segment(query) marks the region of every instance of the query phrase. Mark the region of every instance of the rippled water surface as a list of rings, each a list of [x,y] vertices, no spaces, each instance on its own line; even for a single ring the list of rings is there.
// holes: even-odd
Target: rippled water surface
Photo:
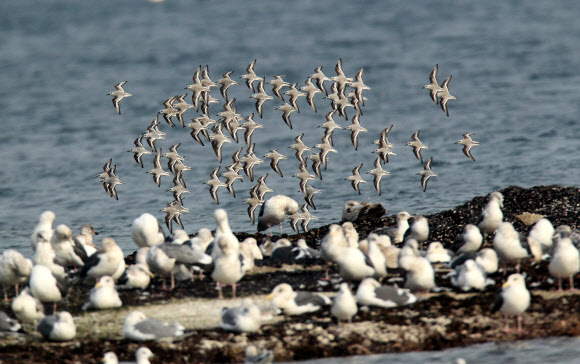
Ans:
[[[209,65],[212,78],[217,81],[224,72],[232,70],[238,78],[253,59],[257,59],[256,72],[261,76],[286,75],[286,80],[302,84],[317,66],[321,66],[331,76],[339,56],[349,77],[365,66],[365,81],[370,87],[361,122],[370,132],[361,134],[359,151],[354,152],[348,131],[335,130],[334,138],[339,154],[331,154],[328,170],[312,185],[325,191],[315,198],[319,220],[310,225],[319,226],[338,220],[344,202],[353,199],[383,202],[392,214],[404,208],[412,213],[429,213],[447,209],[479,195],[510,185],[562,184],[578,186],[578,97],[580,46],[579,2],[573,1],[543,3],[515,1],[441,4],[427,1],[399,2],[369,1],[364,2],[272,1],[235,2],[172,0],[154,4],[143,1],[0,1],[0,105],[3,110],[0,229],[1,248],[15,247],[31,254],[28,237],[41,211],[55,210],[58,222],[76,228],[90,222],[101,234],[113,236],[128,254],[134,249],[129,230],[132,219],[147,211],[164,220],[161,210],[171,199],[171,180],[165,176],[159,189],[145,171],[153,165],[151,155],[144,157],[145,169],[141,169],[127,150],[154,118],[164,99],[183,92],[197,65]],[[263,119],[255,118],[266,127],[255,132],[256,154],[261,156],[274,147],[291,158],[280,163],[285,178],[278,177],[266,163],[255,168],[256,176],[269,172],[268,185],[278,193],[287,194],[302,202],[296,177],[298,163],[288,148],[295,136],[303,132],[306,145],[317,144],[324,131],[315,127],[322,123],[331,105],[317,94],[318,114],[300,99],[301,114],[293,113],[294,131],[285,126],[276,107],[282,103],[278,100],[266,102]],[[186,164],[194,168],[184,176],[191,191],[184,203],[192,212],[182,218],[188,233],[213,224],[212,212],[216,207],[203,183],[218,164],[211,147],[200,147],[184,129],[161,125],[168,138],[157,145],[165,150],[179,141]],[[397,154],[384,167],[392,174],[383,178],[383,195],[378,197],[367,174],[359,197],[345,179],[356,164],[363,163],[362,173],[371,169],[375,157],[372,141],[389,124],[394,124],[390,139]],[[232,228],[237,231],[254,231],[242,200],[253,183],[236,183],[237,199],[220,190],[221,205],[228,211]],[[446,117],[422,89],[434,64],[439,63],[439,82],[452,73],[450,90],[458,99],[449,102],[450,117]],[[423,194],[417,174],[423,168],[405,144],[417,128],[430,150],[423,153],[426,158],[434,156],[433,169],[439,176],[431,179],[427,192]],[[110,157],[117,166],[117,173],[126,184],[118,187],[119,201],[109,198],[95,176]],[[230,97],[236,97],[238,110],[244,117],[255,111],[250,92],[243,84],[230,88]],[[107,94],[115,83],[126,80],[125,89],[134,95],[121,103],[122,115],[117,115]],[[470,131],[481,144],[473,149],[476,162],[469,161],[454,142]],[[234,143],[225,146],[222,170],[238,146]],[[215,103],[210,112],[215,116],[222,108]],[[186,112],[186,121],[197,115],[194,110]],[[344,126],[350,123],[337,117],[335,121]]]

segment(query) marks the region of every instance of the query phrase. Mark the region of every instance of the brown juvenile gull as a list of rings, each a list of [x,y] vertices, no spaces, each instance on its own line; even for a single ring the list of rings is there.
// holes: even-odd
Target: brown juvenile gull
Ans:
[[[437,104],[438,104],[438,102],[437,93],[443,91],[443,88],[440,87],[437,81],[438,64],[436,64],[431,72],[429,77],[430,83],[422,88],[430,90],[430,96],[433,101]]]
[[[475,160],[471,152],[471,148],[476,145],[479,145],[480,143],[472,140],[471,135],[475,135],[472,133],[464,133],[463,135],[463,139],[457,141],[455,144],[459,144],[463,145],[463,149],[462,150],[465,155],[472,160],[475,161]]]
[[[113,96],[114,96],[112,100],[114,106],[118,113],[119,115],[120,113],[120,101],[124,98],[133,96],[133,95],[124,91],[123,86],[127,81],[123,81],[115,85],[115,91],[111,91],[106,95]]]

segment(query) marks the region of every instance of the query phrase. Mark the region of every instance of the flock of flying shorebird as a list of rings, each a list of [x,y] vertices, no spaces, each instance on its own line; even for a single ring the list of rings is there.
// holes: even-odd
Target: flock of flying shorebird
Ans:
[[[223,74],[223,78],[217,82],[211,81],[208,65],[203,69],[199,66],[193,76],[193,83],[185,87],[192,92],[190,105],[186,100],[187,93],[171,97],[163,102],[164,106],[144,133],[134,140],[134,147],[128,151],[134,154],[135,161],[143,168],[143,155],[154,153],[153,168],[147,171],[159,188],[162,176],[173,177],[173,186],[167,191],[172,192],[174,200],[161,210],[166,213],[166,224],[171,232],[173,220],[182,227],[181,215],[190,211],[183,204],[183,194],[189,193],[183,174],[193,169],[184,164],[185,157],[179,154],[178,149],[181,143],[171,146],[166,154],[156,146],[156,141],[164,139],[166,134],[160,130],[159,115],[173,128],[177,122],[184,128],[191,129],[191,137],[204,147],[204,139],[210,142],[220,164],[211,172],[209,180],[205,181],[215,202],[219,205],[218,192],[220,187],[225,188],[235,197],[234,183],[238,180],[243,180],[240,170],[253,182],[255,166],[265,161],[255,155],[255,145],[252,141],[253,132],[265,126],[254,121],[254,113],[244,118],[237,112],[236,99],[228,97],[228,89],[239,83],[231,78],[232,71]],[[341,58],[335,66],[336,76],[327,77],[319,66],[306,80],[304,86],[298,88],[298,83],[285,82],[282,76],[275,76],[267,83],[272,86],[272,97],[265,90],[266,78],[258,76],[255,71],[256,59],[246,69],[246,74],[241,76],[252,93],[258,115],[262,119],[264,104],[275,97],[286,103],[275,108],[281,111],[283,121],[292,129],[291,112],[300,112],[299,101],[302,96],[316,113],[315,96],[318,92],[331,102],[331,111],[326,114],[325,122],[319,126],[326,129],[320,143],[313,146],[319,150],[305,157],[303,152],[312,150],[302,141],[303,133],[295,137],[295,144],[290,145],[300,163],[299,172],[295,174],[307,202],[300,208],[305,219],[316,219],[309,213],[309,207],[316,208],[313,202],[313,195],[322,191],[309,185],[309,181],[322,178],[321,167],[326,170],[330,152],[337,153],[333,141],[333,131],[337,129],[351,130],[351,143],[357,151],[360,132],[369,132],[361,124],[362,108],[366,104],[363,92],[371,89],[363,82],[364,68],[360,69],[352,79],[344,75]],[[373,142],[379,146],[374,152],[378,155],[371,170],[366,173],[374,176],[374,188],[380,196],[382,176],[391,174],[382,167],[394,153],[388,138],[393,124],[381,131],[379,139]],[[431,83],[423,87],[429,90],[431,99],[449,116],[448,102],[457,98],[450,94],[448,87],[452,76],[447,77],[439,86],[437,79],[438,65],[435,65],[429,77]],[[420,173],[422,190],[426,192],[428,179],[438,176],[431,169],[433,157],[424,162],[420,150],[430,148],[419,139],[421,130],[417,130],[406,145],[412,147],[414,155],[424,166]],[[274,191],[266,185],[267,174],[263,174],[250,190],[250,196],[244,200],[248,205],[248,215],[254,225],[256,208],[264,204],[266,193]],[[116,187],[123,183],[116,174],[116,167],[110,158],[98,176],[102,181],[105,191],[112,197],[118,199]],[[244,147],[240,147],[232,156],[232,163],[225,167],[226,171],[220,174],[223,145],[233,140],[238,143],[238,132],[243,131],[247,148],[245,155],[241,157]],[[115,90],[109,93],[115,108],[120,115],[120,103],[124,98],[134,96],[123,89],[125,81],[115,85]],[[219,120],[213,120],[209,109],[211,104],[221,102],[210,94],[213,87],[219,87],[224,102],[222,111],[217,114]],[[284,177],[278,162],[288,157],[273,149],[262,157],[270,159],[270,166],[279,176]],[[360,195],[360,183],[367,183],[360,175],[362,163],[352,169],[352,175],[346,177],[356,192]],[[475,161],[470,149],[480,143],[472,140],[471,133],[465,133],[457,143],[463,145],[463,154]],[[352,124],[343,128],[333,120],[336,114],[348,120],[347,108],[353,108],[355,113],[351,120]],[[190,109],[195,109],[199,115],[186,124],[183,114]],[[162,157],[166,158],[168,171],[163,169]],[[309,173],[307,160],[311,160],[311,167],[313,174]],[[327,81],[331,83],[329,92],[325,85]],[[142,144],[145,138],[150,150]],[[224,128],[230,136],[223,133]]]

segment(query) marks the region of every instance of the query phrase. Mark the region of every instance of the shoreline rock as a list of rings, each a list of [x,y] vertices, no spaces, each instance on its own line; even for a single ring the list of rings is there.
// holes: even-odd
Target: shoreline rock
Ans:
[[[443,349],[493,341],[510,341],[552,336],[580,336],[580,293],[558,293],[547,269],[547,262],[536,263],[526,262],[521,266],[532,294],[532,305],[523,317],[524,334],[504,333],[501,313],[490,314],[489,310],[503,279],[501,272],[492,276],[496,283],[480,293],[461,293],[447,292],[430,294],[409,307],[388,310],[375,308],[361,309],[351,324],[337,327],[328,310],[298,317],[281,317],[278,322],[264,325],[258,334],[233,334],[214,327],[203,327],[194,322],[185,325],[192,335],[181,341],[170,343],[145,343],[156,355],[152,363],[231,362],[242,362],[246,345],[274,350],[276,360],[301,360],[325,357]],[[173,292],[162,291],[160,280],[156,279],[143,293],[122,292],[123,309],[98,312],[82,313],[81,307],[89,293],[87,287],[75,287],[61,307],[66,307],[76,318],[80,339],[70,343],[46,343],[29,327],[30,335],[23,340],[9,339],[0,341],[0,363],[35,362],[53,363],[98,362],[106,351],[115,351],[121,360],[133,360],[133,352],[140,344],[122,340],[118,326],[131,306],[144,306],[152,312],[171,311],[169,307],[199,307],[218,296],[214,285],[207,276],[203,281],[181,282]],[[504,219],[513,223],[518,231],[527,233],[532,226],[523,223],[517,216],[526,212],[546,216],[555,226],[566,224],[576,229],[580,220],[580,190],[572,187],[544,186],[525,188],[511,186],[500,191],[504,194]],[[322,264],[309,267],[275,265],[267,261],[257,262],[257,269],[241,281],[238,291],[240,297],[252,296],[260,301],[278,283],[287,282],[304,290],[336,292],[335,287],[322,287],[317,283],[324,273]],[[447,247],[467,223],[473,223],[486,202],[486,196],[479,196],[453,209],[426,216],[430,220],[431,232],[430,241],[440,241]],[[377,228],[395,225],[394,214],[378,220],[355,223],[361,239]],[[292,241],[302,237],[312,247],[327,233],[328,225],[306,233],[289,236]],[[451,287],[442,267],[437,277],[437,286]],[[252,235],[259,241],[265,234],[236,234],[240,240]],[[387,278],[396,280],[400,273],[392,270]],[[237,301],[226,300],[219,304],[233,305]],[[1,309],[9,312],[9,306],[3,303]],[[580,287],[580,276],[574,282]],[[179,321],[179,314],[172,319]],[[226,298],[231,292],[225,291]]]

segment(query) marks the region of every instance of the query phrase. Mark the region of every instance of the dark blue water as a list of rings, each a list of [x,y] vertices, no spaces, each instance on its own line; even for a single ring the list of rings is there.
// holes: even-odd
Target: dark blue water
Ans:
[[[274,75],[285,75],[287,81],[302,83],[318,65],[331,77],[339,56],[349,77],[365,66],[365,83],[371,86],[361,122],[370,132],[361,134],[359,151],[354,152],[348,131],[335,130],[334,138],[339,154],[332,154],[324,179],[312,185],[325,191],[315,197],[318,220],[310,224],[315,227],[338,220],[345,201],[353,199],[383,202],[392,214],[404,209],[423,214],[448,209],[467,200],[513,184],[528,186],[546,184],[579,185],[577,141],[580,136],[578,96],[580,48],[579,2],[570,1],[544,3],[517,1],[442,4],[428,1],[401,2],[367,1],[361,3],[310,1],[277,2],[271,1],[233,2],[170,0],[154,5],[143,0],[111,1],[32,1],[5,1],[0,3],[0,105],[3,112],[0,180],[0,239],[3,248],[16,247],[31,256],[28,238],[41,212],[50,209],[57,213],[56,223],[66,223],[75,230],[88,222],[104,235],[114,236],[127,254],[135,248],[130,239],[130,222],[145,211],[163,220],[160,210],[173,198],[168,191],[172,181],[165,176],[159,189],[146,172],[152,165],[152,155],[144,157],[145,169],[140,168],[126,151],[151,122],[165,99],[182,92],[198,65],[209,65],[213,80],[233,69],[238,78],[253,59],[257,59],[256,72],[270,79]],[[268,185],[278,193],[289,195],[302,203],[296,177],[298,163],[288,147],[302,131],[306,145],[317,144],[324,131],[318,128],[331,104],[316,95],[317,115],[300,99],[301,114],[293,113],[294,131],[282,123],[278,100],[266,102],[261,123],[266,126],[253,134],[258,157],[275,147],[291,158],[280,163],[285,178],[278,177],[266,163],[255,168],[256,176],[269,172]],[[170,128],[161,121],[168,138],[157,145],[165,150],[176,142],[193,171],[184,175],[191,191],[184,203],[192,212],[182,218],[188,233],[214,224],[212,213],[216,206],[203,183],[218,163],[211,148],[198,145],[183,128]],[[363,172],[369,171],[375,158],[373,141],[389,124],[395,124],[390,136],[396,154],[384,168],[393,174],[383,178],[383,196],[377,196],[368,174],[359,197],[345,179],[356,164],[364,163]],[[228,211],[234,231],[253,231],[243,200],[252,184],[247,180],[236,184],[237,200],[220,189],[221,206]],[[439,82],[452,73],[450,92],[458,98],[449,102],[450,117],[446,117],[422,89],[434,64],[439,63]],[[417,174],[423,168],[405,144],[417,128],[430,150],[423,153],[425,158],[434,157],[433,171],[440,176],[431,179],[427,192],[423,194]],[[95,176],[110,157],[117,166],[117,173],[126,184],[118,187],[119,201],[109,198]],[[255,111],[250,92],[243,84],[230,88],[230,97],[237,97],[238,112],[244,117]],[[107,94],[117,82],[128,80],[124,88],[135,96],[121,101],[122,115],[117,115]],[[468,131],[482,144],[472,150],[477,162],[465,158],[455,141]],[[234,142],[225,146],[223,168],[238,147]],[[192,109],[184,115],[187,121],[197,115]],[[213,104],[210,112],[215,116],[222,108]],[[344,126],[350,123],[337,117],[335,121]],[[219,91],[212,88],[212,95],[219,98]]]

